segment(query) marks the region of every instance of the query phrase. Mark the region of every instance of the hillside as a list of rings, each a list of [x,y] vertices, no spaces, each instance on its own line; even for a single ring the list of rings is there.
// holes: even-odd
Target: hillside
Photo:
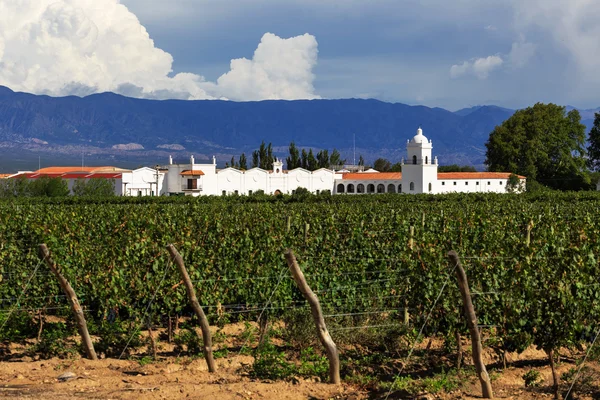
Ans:
[[[404,155],[406,142],[420,125],[434,144],[434,151],[445,164],[458,162],[479,165],[483,162],[484,144],[494,126],[510,116],[513,111],[492,106],[482,106],[454,113],[443,109],[359,99],[244,102],[214,101],[149,100],[129,98],[111,93],[97,94],[82,98],[72,96],[57,98],[15,92],[0,86],[0,153],[4,161],[0,168],[6,169],[8,164],[14,169],[14,161],[22,169],[33,163],[37,166],[39,157],[47,163],[62,160],[66,163],[81,162],[82,153],[89,162],[110,162],[123,165],[133,165],[163,163],[169,154],[179,159],[194,153],[198,159],[207,159],[214,154],[221,164],[242,152],[249,153],[263,141],[271,142],[280,155],[285,155],[288,144],[293,141],[301,147],[339,149],[348,160],[352,160],[354,135],[357,155],[362,154],[369,162],[381,156],[397,162]]]

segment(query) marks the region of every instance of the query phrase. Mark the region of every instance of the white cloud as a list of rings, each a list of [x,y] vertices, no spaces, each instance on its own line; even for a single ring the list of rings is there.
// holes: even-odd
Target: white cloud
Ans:
[[[473,74],[479,79],[486,79],[489,75],[489,73],[503,64],[503,59],[497,55],[491,55],[484,58],[478,58],[463,62],[462,64],[453,65],[450,69],[450,74],[451,78],[457,78],[469,74]]]
[[[521,68],[528,64],[530,60],[535,54],[537,46],[535,44],[525,41],[523,36],[519,41],[512,44],[511,50],[508,56],[509,61],[512,68]]]
[[[252,60],[240,59],[231,61],[231,71],[220,77],[217,83],[208,82],[200,75],[189,73],[172,74],[173,56],[156,46],[136,16],[117,0],[0,0],[0,83],[14,90],[55,95],[84,94],[106,91],[114,91],[138,97],[195,99],[226,98],[241,100],[315,98],[312,71],[317,59],[317,43],[314,37],[308,34],[285,40],[271,34],[265,34]]]
[[[231,60],[230,71],[217,79],[218,91],[228,98],[236,100],[284,99],[299,98],[315,98],[313,84],[314,76],[311,71],[317,60],[317,42],[314,36],[306,34],[288,39],[283,39],[271,33],[267,33],[263,37],[255,52],[252,61],[245,58]]]

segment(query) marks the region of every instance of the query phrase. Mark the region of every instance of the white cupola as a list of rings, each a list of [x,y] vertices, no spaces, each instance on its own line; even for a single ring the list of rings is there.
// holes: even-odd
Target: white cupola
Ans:
[[[403,160],[402,173],[402,192],[407,193],[428,193],[432,192],[434,183],[437,179],[437,160],[432,159],[432,142],[423,135],[423,131],[420,126],[412,139],[407,141],[407,159]]]

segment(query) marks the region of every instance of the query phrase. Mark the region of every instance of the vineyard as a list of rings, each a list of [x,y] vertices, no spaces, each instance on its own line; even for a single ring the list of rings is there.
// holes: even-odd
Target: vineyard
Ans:
[[[327,358],[316,336],[310,308],[289,271],[284,252],[292,249],[312,291],[318,296],[328,329],[339,350],[342,381],[363,388],[374,397],[397,398],[433,390],[420,377],[442,377],[449,382],[458,367],[471,374],[469,333],[453,264],[449,262],[447,251],[457,251],[466,272],[484,348],[497,356],[494,362],[500,372],[507,362],[506,353],[519,353],[533,347],[543,350],[552,366],[562,358],[570,360],[569,374],[544,383],[545,390],[564,396],[600,395],[600,387],[578,380],[579,374],[598,358],[600,345],[594,343],[600,331],[600,195],[594,193],[537,195],[345,196],[199,198],[22,200],[0,203],[0,355],[7,361],[16,355],[10,346],[19,342],[26,353],[44,357],[86,355],[71,338],[78,334],[68,300],[38,252],[39,243],[46,243],[55,262],[79,298],[97,353],[104,358],[145,360],[160,351],[160,342],[174,343],[176,354],[202,355],[202,342],[194,328],[198,325],[179,272],[166,247],[171,243],[179,251],[212,329],[215,358],[226,358],[234,354],[253,355],[253,365],[242,367],[255,379],[285,380],[297,375],[327,379]],[[240,338],[227,338],[221,329],[229,325],[245,326]],[[452,391],[455,385],[449,383],[440,391]]]

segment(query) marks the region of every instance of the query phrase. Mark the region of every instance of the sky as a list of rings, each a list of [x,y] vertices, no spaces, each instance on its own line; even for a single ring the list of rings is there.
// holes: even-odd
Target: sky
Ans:
[[[476,105],[491,104],[511,108],[525,107],[540,101],[585,108],[600,107],[600,67],[600,1],[590,0],[289,0],[0,0],[0,84],[17,91],[60,96],[112,91],[129,96],[158,99],[221,99],[248,101],[271,99],[368,98],[455,110]]]

